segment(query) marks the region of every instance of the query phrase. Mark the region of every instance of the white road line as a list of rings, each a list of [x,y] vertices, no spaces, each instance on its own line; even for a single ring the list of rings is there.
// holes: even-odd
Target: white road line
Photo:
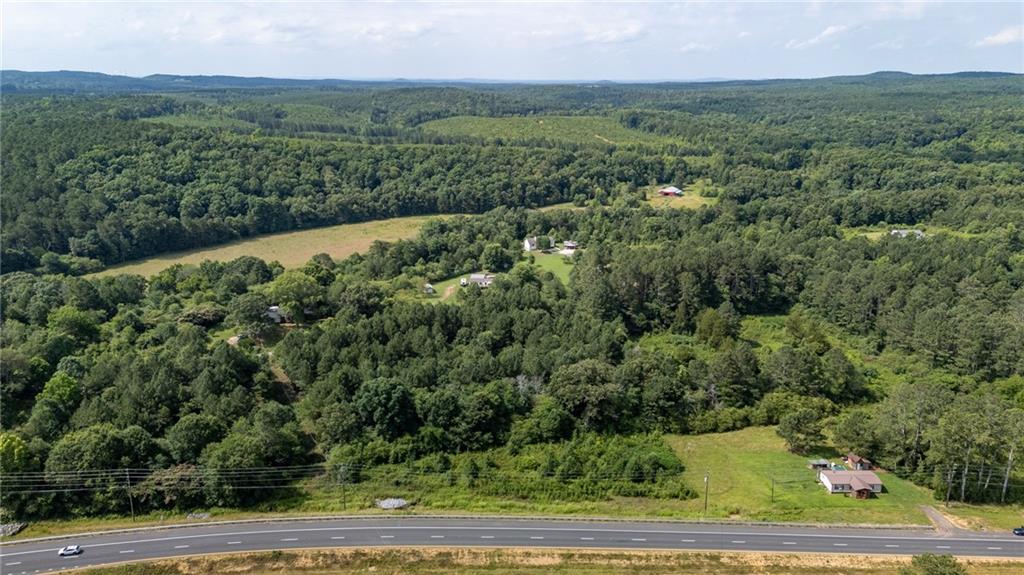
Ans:
[[[638,542],[644,542],[648,540],[645,538],[632,538],[631,541]]]
[[[897,548],[900,546],[898,545],[890,544],[886,544],[885,547],[890,548]]]
[[[134,553],[134,550],[122,550],[118,552],[121,554],[125,554]]]
[[[696,541],[692,539],[684,539],[680,541],[686,543],[693,543]]]
[[[1002,550],[1002,547],[987,547],[988,550]]]
[[[732,540],[731,543],[736,544],[744,544],[747,542],[744,540]]]
[[[591,541],[592,541],[596,538],[590,537],[580,537],[580,540]]]
[[[848,545],[844,543],[843,543],[834,543],[833,546],[842,547],[844,547]]]
[[[9,567],[19,565],[22,563],[20,562],[10,562],[12,563],[8,563],[5,565]]]
[[[948,549],[951,547],[949,546],[941,545],[937,545],[936,548],[943,549]]]
[[[390,539],[395,537],[392,535],[381,535],[380,538],[385,539]]]
[[[298,538],[283,538],[279,540],[283,542],[291,542],[298,541]]]
[[[332,536],[331,539],[334,540],[343,540],[346,538],[343,536]]]
[[[243,543],[240,541],[230,541],[226,543],[229,545],[237,545]]]
[[[430,538],[435,539],[442,539],[446,536],[440,535],[431,535]]]
[[[544,538],[545,537],[537,536],[531,536],[530,539],[533,540],[543,540]]]
[[[481,539],[494,539],[494,536],[490,536],[484,535],[486,536],[481,536]]]
[[[923,537],[880,535],[858,535],[756,532],[736,532],[681,530],[587,528],[563,527],[486,527],[490,530],[505,531],[530,531],[621,534],[628,533],[656,535],[671,535],[756,536],[771,535],[777,537],[849,539],[854,540],[890,540],[934,542],[936,537]],[[336,527],[274,529],[217,533],[216,536],[290,534],[306,532],[343,531],[366,531],[371,528],[364,526]],[[210,534],[197,534],[89,544],[90,548],[135,544],[210,538]],[[428,524],[415,526],[387,526],[388,530],[465,530],[463,526],[433,525]],[[945,539],[952,542],[981,543],[979,542],[1003,543],[1006,539],[982,538]],[[56,548],[6,553],[5,557],[56,552]]]
[[[796,545],[796,542],[788,542],[784,541],[783,544],[784,545]]]
[[[182,549],[189,548],[189,545],[177,545],[173,547],[175,548],[173,549]]]

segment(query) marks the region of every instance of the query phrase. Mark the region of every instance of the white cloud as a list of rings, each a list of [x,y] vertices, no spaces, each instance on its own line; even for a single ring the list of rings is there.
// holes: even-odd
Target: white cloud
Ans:
[[[830,25],[817,35],[809,39],[801,41],[792,38],[786,45],[786,48],[793,49],[803,49],[817,45],[838,35],[847,30],[847,25]]]
[[[711,46],[702,43],[694,42],[689,42],[679,47],[678,51],[682,53],[697,52],[707,52],[712,50]]]
[[[1024,26],[1006,27],[995,34],[990,35],[975,43],[975,46],[984,47],[1001,46],[1020,42],[1024,41]]]

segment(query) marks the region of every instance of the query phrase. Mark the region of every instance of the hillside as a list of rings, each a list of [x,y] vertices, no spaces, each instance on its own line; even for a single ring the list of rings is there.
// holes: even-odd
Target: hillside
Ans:
[[[0,385],[1,506],[6,514],[35,521],[174,514],[371,510],[378,498],[402,495],[422,510],[699,516],[704,472],[712,472],[710,513],[724,519],[920,523],[920,505],[948,498],[963,521],[1005,528],[1024,501],[1024,230],[1024,114],[1020,76],[977,74],[929,77],[887,73],[861,77],[711,84],[260,86],[263,80],[202,79],[216,88],[137,93],[4,93]],[[867,501],[826,496],[802,467],[807,457],[852,451],[882,466],[889,491]],[[131,80],[59,75],[31,79],[101,86]],[[654,195],[674,185],[682,195]]]

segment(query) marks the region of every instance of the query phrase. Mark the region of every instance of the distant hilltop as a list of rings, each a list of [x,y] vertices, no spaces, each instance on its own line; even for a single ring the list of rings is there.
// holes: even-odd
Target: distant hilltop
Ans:
[[[80,71],[52,71],[32,72],[16,70],[1,70],[0,75],[0,88],[6,92],[51,92],[66,93],[187,91],[221,89],[253,89],[318,88],[421,86],[489,85],[493,86],[535,84],[551,85],[560,84],[601,88],[634,85],[646,85],[672,89],[723,86],[778,84],[794,84],[810,82],[845,83],[904,81],[943,78],[994,78],[1017,77],[1023,75],[1006,72],[967,71],[948,74],[920,75],[894,71],[881,71],[861,76],[836,76],[813,79],[781,79],[733,80],[721,78],[706,78],[682,81],[678,80],[624,81],[601,80],[583,81],[521,81],[473,79],[392,79],[370,80],[322,79],[298,79],[217,75],[185,75],[155,74],[139,77]]]

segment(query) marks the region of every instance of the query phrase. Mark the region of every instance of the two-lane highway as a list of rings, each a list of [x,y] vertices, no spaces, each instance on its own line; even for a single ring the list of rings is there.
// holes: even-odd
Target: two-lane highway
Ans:
[[[754,526],[657,522],[613,522],[519,519],[404,518],[338,519],[252,523],[229,523],[168,529],[155,529],[20,543],[7,543],[0,546],[0,574],[25,575],[129,561],[148,560],[199,554],[312,548],[390,546],[474,546],[745,551],[880,554],[908,555],[926,553],[946,553],[963,556],[985,556],[1024,559],[1024,538],[1011,536],[971,535],[943,536],[931,531]],[[57,557],[57,550],[69,544],[83,545],[83,554],[73,557]]]

